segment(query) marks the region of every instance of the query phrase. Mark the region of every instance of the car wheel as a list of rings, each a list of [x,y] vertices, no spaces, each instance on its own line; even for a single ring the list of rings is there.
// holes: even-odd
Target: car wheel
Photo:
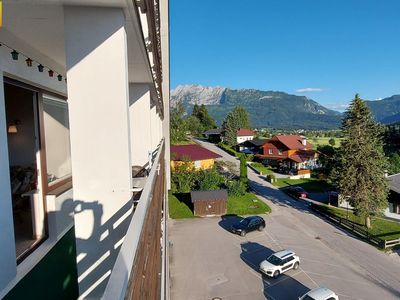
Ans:
[[[299,262],[296,262],[293,267],[294,270],[297,270],[299,267]]]
[[[258,228],[258,231],[262,231],[264,228],[263,224],[262,226],[261,224]]]
[[[280,273],[279,271],[275,271],[273,275],[273,279],[274,277],[275,279],[279,277]]]
[[[246,234],[246,233],[243,229],[240,233],[240,234],[243,238]]]

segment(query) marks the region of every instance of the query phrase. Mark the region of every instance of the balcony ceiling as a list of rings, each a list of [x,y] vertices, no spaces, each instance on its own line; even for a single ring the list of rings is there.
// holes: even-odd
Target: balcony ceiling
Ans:
[[[148,65],[147,57],[140,32],[135,19],[132,2],[127,0],[34,0],[34,4],[32,0],[3,0],[3,26],[0,30],[0,41],[13,45],[20,45],[25,44],[27,49],[33,48],[34,52],[40,53],[45,59],[44,63],[55,69],[58,72],[65,73],[65,67],[64,26],[64,18],[63,5],[115,7],[123,8],[126,16],[126,26],[128,41],[129,82],[151,82],[152,80]],[[40,59],[33,55],[33,59]]]

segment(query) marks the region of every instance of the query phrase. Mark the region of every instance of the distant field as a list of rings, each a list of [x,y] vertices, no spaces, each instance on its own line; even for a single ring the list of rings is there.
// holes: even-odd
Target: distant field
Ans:
[[[310,143],[314,145],[314,146],[323,145],[329,145],[329,141],[331,138],[329,137],[309,137],[308,139]],[[341,142],[344,139],[342,138],[333,138],[335,140],[335,144],[334,147],[339,147]]]

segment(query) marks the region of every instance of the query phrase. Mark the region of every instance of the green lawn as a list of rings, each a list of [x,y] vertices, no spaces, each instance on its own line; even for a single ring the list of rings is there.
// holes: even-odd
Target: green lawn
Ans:
[[[265,203],[259,199],[252,193],[246,193],[245,195],[237,197],[229,196],[228,201],[227,214],[245,215],[249,215],[267,213],[271,212],[270,207]]]
[[[310,137],[309,136],[308,141],[315,146],[315,150],[316,149],[318,145],[329,145],[329,141],[331,138],[332,137]],[[339,147],[342,139],[344,138],[333,138],[335,140],[335,144],[334,147]]]
[[[250,193],[246,193],[245,195],[238,197],[234,197],[230,196],[228,199],[228,203],[227,212],[229,214],[246,215],[268,213],[271,211],[270,207],[262,201],[257,198],[254,194]],[[173,193],[169,190],[168,196],[169,214],[172,219],[178,219],[193,218],[193,206],[190,199],[190,193]]]
[[[372,227],[369,231],[370,234],[375,237],[384,240],[389,240],[396,239],[400,238],[400,223],[393,221],[387,220],[380,218],[372,217],[371,222]],[[325,205],[319,205],[318,208],[319,209],[340,217],[343,218],[347,218],[351,221],[364,227],[364,220],[358,216],[354,215],[350,210],[347,214],[347,210]]]
[[[174,219],[178,219],[193,218],[193,206],[191,202],[190,195],[190,193],[172,193],[170,190],[168,193],[168,201],[169,213],[170,217]]]
[[[326,190],[331,188],[331,185],[326,182],[325,180],[321,180],[316,178],[310,178],[298,179],[278,178],[273,184],[279,188],[283,187],[292,186],[300,186],[304,188],[307,192],[325,192]]]
[[[270,167],[267,167],[262,164],[263,163],[259,163],[255,162],[257,163],[252,163],[251,166],[264,175],[274,174],[272,173],[274,173],[271,169]]]

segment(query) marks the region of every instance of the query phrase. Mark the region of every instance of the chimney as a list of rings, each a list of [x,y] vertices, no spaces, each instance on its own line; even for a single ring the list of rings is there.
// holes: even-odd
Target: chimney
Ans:
[[[307,141],[305,137],[302,137],[302,142],[303,146],[306,146],[307,145]]]

